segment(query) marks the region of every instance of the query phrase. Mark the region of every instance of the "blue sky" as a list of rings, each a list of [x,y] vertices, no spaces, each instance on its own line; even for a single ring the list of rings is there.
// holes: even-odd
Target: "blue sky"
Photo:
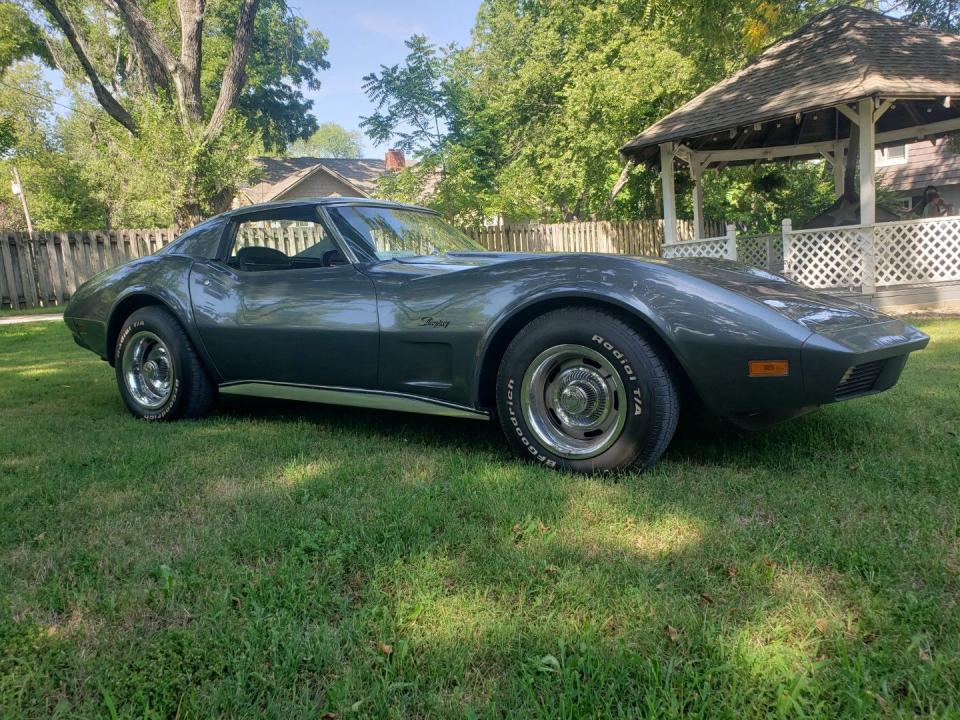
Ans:
[[[321,73],[322,89],[305,93],[314,103],[313,111],[319,122],[334,121],[350,129],[359,129],[360,117],[371,113],[373,109],[362,90],[362,77],[384,65],[391,65],[402,61],[407,53],[403,41],[413,34],[426,34],[437,46],[453,42],[462,45],[468,41],[480,0],[408,0],[404,2],[384,0],[361,0],[354,2],[303,2],[299,6],[292,4],[314,28],[324,33],[330,44],[329,56],[330,69]],[[387,146],[375,146],[364,136],[365,156],[381,157]]]

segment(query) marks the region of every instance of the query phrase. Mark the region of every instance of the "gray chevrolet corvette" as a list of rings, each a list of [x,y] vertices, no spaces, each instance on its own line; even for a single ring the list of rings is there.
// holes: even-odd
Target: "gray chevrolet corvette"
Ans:
[[[489,252],[426,209],[373,200],[336,198],[252,206],[221,214],[189,230],[158,253],[103,272],[79,288],[63,316],[76,341],[113,365],[121,397],[133,415],[156,422],[198,417],[210,411],[218,393],[308,401],[499,421],[508,441],[521,456],[553,468],[594,471],[649,467],[666,450],[687,399],[745,427],[758,427],[829,404],[880,392],[896,384],[910,352],[924,348],[929,338],[911,326],[864,305],[813,292],[779,276],[726,261],[699,259],[674,260],[591,254],[530,254]]]

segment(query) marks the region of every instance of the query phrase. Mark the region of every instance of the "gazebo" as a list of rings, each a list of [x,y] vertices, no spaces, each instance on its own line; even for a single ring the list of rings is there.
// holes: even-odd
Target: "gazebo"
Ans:
[[[795,32],[766,49],[753,63],[702,93],[650,127],[621,148],[623,158],[661,171],[666,257],[701,255],[732,258],[777,270],[808,286],[860,294],[880,305],[920,305],[960,298],[960,217],[877,222],[875,150],[919,139],[935,140],[960,130],[960,36],[925,28],[854,6],[839,6],[815,16]],[[758,238],[738,238],[731,225],[723,238],[703,238],[702,176],[705,171],[734,165],[821,158],[831,165],[838,199],[834,209],[844,220],[835,226],[795,230],[786,218],[780,234]],[[695,239],[678,243],[674,176],[677,160],[687,165],[693,181]],[[859,191],[854,190],[853,177],[859,169]]]

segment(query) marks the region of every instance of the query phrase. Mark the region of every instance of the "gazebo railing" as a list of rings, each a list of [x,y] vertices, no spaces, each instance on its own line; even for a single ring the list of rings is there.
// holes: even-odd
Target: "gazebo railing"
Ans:
[[[784,220],[782,233],[753,236],[737,236],[731,225],[726,236],[663,245],[663,257],[710,257],[732,259],[748,265],[783,274],[799,283],[815,289],[872,293],[874,288],[960,281],[960,216],[832,227],[794,230],[789,220]]]
[[[737,256],[737,240],[734,225],[727,225],[727,234],[722,236],[689,240],[662,244],[662,258],[709,257],[735,260]]]
[[[765,269],[772,272],[779,273],[783,271],[783,243],[781,234],[765,234],[753,236],[737,236],[737,260],[746,265]]]
[[[875,227],[876,277],[876,286],[884,286],[960,280],[960,216],[952,216],[908,221],[878,223]]]
[[[850,289],[861,288],[864,283],[864,247],[867,237],[864,226],[857,225],[799,230],[792,230],[789,219],[783,225],[783,251],[784,261],[783,274],[796,282],[815,289]]]

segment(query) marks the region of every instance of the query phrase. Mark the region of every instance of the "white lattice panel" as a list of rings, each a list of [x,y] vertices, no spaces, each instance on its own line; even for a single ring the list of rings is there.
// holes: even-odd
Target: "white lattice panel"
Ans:
[[[876,258],[876,285],[897,285],[954,280],[960,279],[960,217],[949,217],[915,221],[877,224],[875,232]]]
[[[783,236],[779,234],[773,236],[771,257],[768,260],[769,263],[768,268],[773,272],[779,273],[783,272],[784,264],[784,251]]]
[[[793,232],[789,234],[789,251],[784,260],[784,273],[795,281],[812,288],[861,287],[863,278],[862,241],[860,227],[828,228]]]
[[[718,258],[726,258],[727,237],[705,238],[698,241],[690,241],[662,245],[662,257],[669,258],[707,257]]]
[[[779,272],[782,267],[782,235],[737,236],[738,261],[746,265]],[[773,257],[768,257],[768,251],[771,247],[773,251]]]

